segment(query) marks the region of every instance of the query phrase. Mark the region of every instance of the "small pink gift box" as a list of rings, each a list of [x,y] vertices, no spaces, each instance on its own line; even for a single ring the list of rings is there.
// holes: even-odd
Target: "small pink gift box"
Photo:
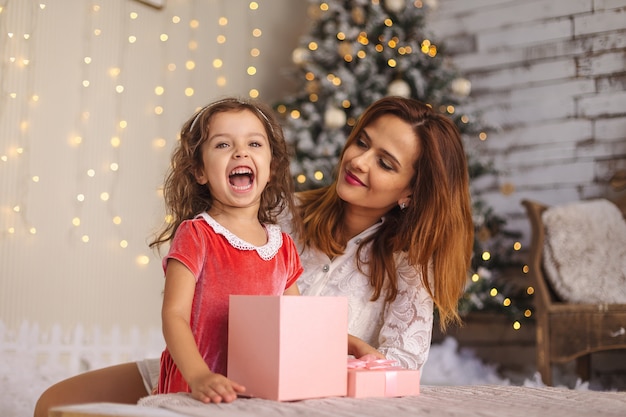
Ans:
[[[345,396],[347,384],[346,365],[347,341],[347,299],[343,297],[299,296],[267,296],[231,295],[229,303],[229,331],[227,377],[247,387],[244,395],[279,401],[285,401],[332,396]]]
[[[347,396],[356,398],[375,397],[389,397],[412,396],[419,395],[420,374],[418,370],[410,370],[398,366],[394,366],[395,361],[387,360],[377,360],[367,361],[356,359],[348,359],[348,379]]]

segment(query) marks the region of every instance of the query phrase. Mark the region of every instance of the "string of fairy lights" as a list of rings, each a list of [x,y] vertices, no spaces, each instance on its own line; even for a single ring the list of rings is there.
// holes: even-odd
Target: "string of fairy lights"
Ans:
[[[37,16],[32,13],[25,13],[18,19],[8,19],[2,22],[3,33],[0,42],[0,50],[4,51],[0,74],[3,74],[1,83],[0,120],[4,123],[13,122],[2,130],[2,137],[11,138],[10,144],[0,151],[0,166],[6,166],[13,163],[11,177],[0,174],[2,180],[2,189],[13,197],[6,200],[2,207],[2,218],[15,218],[13,223],[4,222],[4,234],[13,235],[21,226],[29,234],[37,234],[37,228],[28,221],[28,208],[24,201],[29,185],[39,183],[40,177],[36,174],[28,175],[29,168],[28,159],[26,155],[30,146],[29,122],[30,106],[38,101],[39,97],[34,90],[33,80],[32,45],[32,38]],[[0,14],[4,11],[5,5],[0,3]]]
[[[157,11],[139,2],[130,0],[93,0],[79,3],[84,12],[75,19],[83,25],[80,70],[78,108],[72,131],[67,133],[69,161],[75,165],[76,177],[68,180],[74,188],[72,210],[65,221],[73,241],[85,244],[114,236],[122,250],[128,248],[132,238],[123,227],[127,217],[116,201],[121,186],[118,172],[125,168],[121,164],[129,124],[138,122],[131,119],[123,104],[132,79],[128,77],[128,56],[134,44],[144,41],[138,34],[150,18],[155,29],[148,40],[162,58],[158,85],[153,86],[154,95],[146,100],[153,106],[152,122],[162,127],[174,107],[196,102],[197,98],[230,93],[258,98],[261,91],[255,80],[261,47],[258,41],[263,32],[259,22],[262,6],[260,1],[250,1],[244,14],[240,8],[228,10],[223,0],[201,5],[212,12],[197,9],[200,3],[192,1],[177,7],[164,7]],[[43,69],[37,66],[37,23],[50,17],[57,4],[39,0],[0,0],[0,52],[1,56],[0,125],[0,174],[2,186],[0,193],[0,209],[2,214],[0,239],[23,239],[40,234],[40,229],[28,214],[45,208],[29,207],[29,195],[37,192],[36,183],[47,179],[42,167],[30,167],[29,153],[41,138],[31,138],[29,127],[37,121],[31,117],[43,93],[34,89],[34,72]],[[248,83],[242,87],[233,81],[237,68],[229,68],[230,50],[236,42],[244,42],[249,48],[248,66],[244,69]],[[108,63],[97,48],[104,37],[119,37],[117,52]],[[101,101],[113,103],[113,121],[104,126],[96,114],[100,109],[93,105]],[[186,56],[183,62],[175,58],[168,43],[173,37],[186,39]],[[93,219],[89,204],[94,200],[107,205],[107,219]],[[113,9],[119,11],[118,34],[105,26],[111,23],[101,16],[107,11],[109,17]],[[150,141],[156,150],[168,148],[175,139],[158,135]],[[116,227],[106,228],[108,236],[99,236],[86,225],[103,221]],[[229,31],[232,21],[248,28],[244,36]],[[136,256],[137,265],[147,264],[151,259],[146,253]],[[95,178],[103,179],[103,188],[94,191]],[[198,74],[199,67],[212,70],[208,73]],[[177,91],[181,79],[185,79],[183,91]],[[204,97],[194,107],[206,104]],[[43,97],[50,102],[58,98]],[[177,119],[174,124],[179,125],[183,122]],[[215,37],[206,35],[216,33]]]

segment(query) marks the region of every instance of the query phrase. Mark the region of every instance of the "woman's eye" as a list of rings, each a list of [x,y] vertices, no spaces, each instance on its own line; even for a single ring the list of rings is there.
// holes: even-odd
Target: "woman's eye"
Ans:
[[[382,159],[379,160],[379,165],[384,169],[390,171],[394,169],[393,165],[389,164],[386,160]]]
[[[355,142],[357,146],[361,147],[362,148],[367,148],[367,145],[363,139],[358,138]]]

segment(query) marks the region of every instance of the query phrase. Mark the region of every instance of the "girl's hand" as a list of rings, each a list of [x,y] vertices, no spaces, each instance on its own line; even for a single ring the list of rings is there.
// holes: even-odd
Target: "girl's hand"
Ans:
[[[189,382],[192,397],[195,399],[205,403],[211,403],[232,402],[237,398],[237,394],[245,392],[245,387],[231,380],[220,374],[208,371],[202,372]]]
[[[348,335],[348,354],[353,356],[358,359],[366,355],[372,356],[376,359],[386,359],[385,356],[376,349],[361,339],[352,335]]]

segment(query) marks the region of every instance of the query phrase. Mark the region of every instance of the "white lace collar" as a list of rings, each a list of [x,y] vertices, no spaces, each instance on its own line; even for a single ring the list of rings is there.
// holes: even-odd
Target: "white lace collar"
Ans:
[[[258,247],[247,242],[241,239],[220,224],[207,213],[205,212],[195,217],[198,218],[202,218],[210,225],[214,232],[222,235],[226,238],[230,245],[239,250],[255,250],[261,258],[267,261],[271,259],[275,256],[282,245],[282,235],[280,227],[274,224],[265,224],[263,225],[269,238],[266,244]]]

